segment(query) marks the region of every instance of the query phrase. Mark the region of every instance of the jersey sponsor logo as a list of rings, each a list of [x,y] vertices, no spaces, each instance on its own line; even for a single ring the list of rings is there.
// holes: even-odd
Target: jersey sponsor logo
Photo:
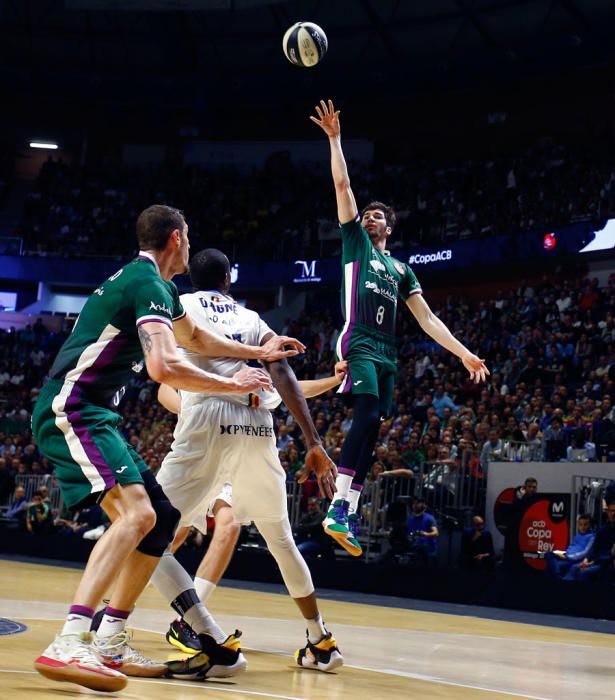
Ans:
[[[409,265],[421,265],[431,263],[433,262],[448,261],[452,259],[452,249],[444,249],[446,250],[441,250],[434,253],[426,254],[419,254],[411,255],[408,261]]]
[[[104,292],[104,288],[100,287],[96,289],[95,288],[94,293],[100,296],[103,296]]]
[[[116,471],[117,474],[122,474],[128,467],[127,465],[123,465],[118,469]]]
[[[398,271],[400,275],[404,275],[405,270],[402,264],[396,261],[393,264],[396,270]]]
[[[144,361],[142,360],[140,361],[133,361],[131,365],[131,370],[136,373],[139,374],[143,369],[144,365]]]
[[[220,435],[226,435],[224,434],[233,435],[242,434],[251,437],[274,437],[273,428],[270,426],[262,426],[244,425],[232,424],[224,425],[220,424]]]
[[[165,313],[171,316],[171,310],[164,304],[157,304],[151,300],[149,310],[154,310],[156,311]]]
[[[376,259],[370,261],[370,266],[377,272],[379,272],[386,271],[386,266],[380,261]]]
[[[353,386],[357,386],[361,384],[362,382],[363,384],[363,380],[358,380],[353,382]]]
[[[292,279],[294,283],[320,282],[322,278],[317,273],[317,266],[318,260],[295,260],[294,265],[300,265],[300,276]]]
[[[397,294],[388,289],[379,287],[376,283],[369,281],[365,281],[365,288],[371,290],[375,293],[380,295],[395,303],[397,302]]]

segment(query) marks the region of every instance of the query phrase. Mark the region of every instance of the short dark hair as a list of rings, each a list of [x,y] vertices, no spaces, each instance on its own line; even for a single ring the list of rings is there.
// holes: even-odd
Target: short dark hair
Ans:
[[[537,479],[534,477],[527,477],[525,480],[524,484],[526,485],[531,483],[532,484],[536,484],[537,486],[538,482]]]
[[[583,513],[578,516],[578,521],[582,520],[586,520],[590,522],[591,524],[592,518],[589,514],[585,513]]]
[[[141,212],[137,220],[136,229],[138,243],[141,250],[163,250],[167,245],[170,235],[174,230],[178,229],[182,231],[185,225],[185,218],[182,212],[178,209],[165,205],[152,205]]]
[[[190,261],[189,266],[189,274],[192,285],[195,290],[221,290],[230,271],[230,264],[226,255],[218,249],[211,248],[197,252]]]
[[[362,219],[366,211],[380,210],[383,211],[387,225],[393,230],[396,224],[397,218],[396,214],[393,208],[379,201],[372,201],[362,209],[360,215]]]

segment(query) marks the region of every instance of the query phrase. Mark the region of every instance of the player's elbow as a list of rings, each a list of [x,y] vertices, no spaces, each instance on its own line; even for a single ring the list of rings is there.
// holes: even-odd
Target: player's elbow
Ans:
[[[334,180],[335,191],[339,195],[343,195],[347,193],[350,189],[350,180],[346,177],[339,177]]]
[[[169,364],[162,358],[149,358],[146,362],[146,366],[149,377],[154,381],[161,384],[168,384],[172,374]]]

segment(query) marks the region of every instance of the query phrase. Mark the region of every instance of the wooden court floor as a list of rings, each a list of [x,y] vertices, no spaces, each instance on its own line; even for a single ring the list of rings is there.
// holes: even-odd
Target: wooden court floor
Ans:
[[[297,668],[292,653],[303,641],[304,629],[291,600],[283,595],[220,587],[211,599],[211,609],[226,629],[242,628],[246,655],[249,665],[247,672],[237,679],[197,682],[156,679],[135,679],[116,697],[189,700],[214,699],[239,700],[279,699],[284,700],[410,698],[420,700],[488,700],[520,698],[559,700],[615,698],[615,635],[604,634],[324,600],[321,607],[329,628],[333,630],[347,662],[337,673],[325,674]],[[69,684],[54,684],[33,671],[32,663],[59,628],[80,572],[72,569],[0,560],[0,616],[26,624],[24,633],[0,637],[0,700],[37,700],[100,697],[98,693]],[[172,616],[159,594],[149,586],[131,620],[136,648],[152,657],[167,659],[174,655],[162,636]]]

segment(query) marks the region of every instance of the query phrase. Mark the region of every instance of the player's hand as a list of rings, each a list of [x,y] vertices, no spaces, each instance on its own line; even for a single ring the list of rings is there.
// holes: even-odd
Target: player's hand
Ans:
[[[348,364],[346,360],[341,360],[335,364],[334,370],[337,381],[340,383],[342,382],[347,373],[348,368]]]
[[[263,388],[269,391],[273,391],[272,381],[270,375],[262,369],[249,367],[244,367],[233,375],[232,380],[234,384],[234,391],[240,393],[248,393]]]
[[[305,352],[305,345],[298,340],[287,336],[275,335],[260,347],[260,354],[258,359],[266,363],[273,362]]]
[[[340,111],[335,111],[332,101],[330,99],[326,104],[324,100],[320,100],[320,106],[314,107],[318,117],[310,116],[310,120],[312,121],[322,128],[326,135],[330,138],[338,137],[341,132],[339,117]]]
[[[485,364],[485,361],[479,358],[475,354],[469,353],[461,358],[464,366],[470,374],[470,378],[476,383],[478,383],[486,380],[486,378],[490,373]]]
[[[337,475],[337,468],[325,451],[322,445],[316,445],[309,449],[306,455],[305,464],[303,468],[297,472],[297,481],[302,484],[312,472],[316,475],[321,496],[333,500],[336,491],[335,482]]]

